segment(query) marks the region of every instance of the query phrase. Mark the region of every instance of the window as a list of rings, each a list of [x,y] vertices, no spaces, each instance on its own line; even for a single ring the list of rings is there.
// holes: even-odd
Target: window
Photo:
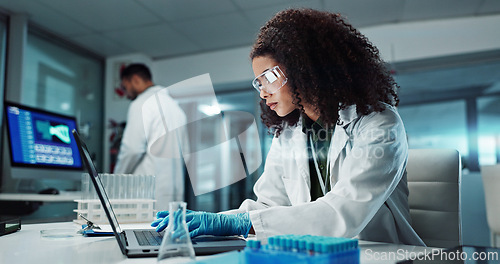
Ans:
[[[491,165],[500,163],[500,95],[495,97],[489,97],[479,98],[477,102],[478,120],[478,132],[479,164],[482,165]]]
[[[403,121],[406,129],[409,144],[409,148],[448,148],[457,149],[463,157],[468,155],[466,115],[466,106],[464,100],[456,101],[435,103],[423,104],[408,106],[401,106],[398,110]]]
[[[452,148],[458,150],[462,158],[462,166],[472,172],[479,172],[481,165],[488,165],[500,162],[500,112],[499,108],[500,98],[500,49],[482,52],[427,59],[409,62],[402,62],[392,66],[397,70],[394,76],[401,88],[399,92],[400,100],[399,111],[407,130],[410,148]]]

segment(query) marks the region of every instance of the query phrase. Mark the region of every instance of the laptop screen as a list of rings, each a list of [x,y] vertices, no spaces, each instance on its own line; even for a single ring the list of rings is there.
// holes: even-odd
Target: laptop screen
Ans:
[[[122,231],[115,215],[108,197],[106,193],[100,178],[92,161],[88,149],[76,130],[73,130],[72,133],[75,139],[82,156],[84,163],[88,170],[90,179],[93,183],[102,205],[105,212],[115,235],[118,239],[123,240],[120,234]],[[120,245],[121,248],[124,245]]]

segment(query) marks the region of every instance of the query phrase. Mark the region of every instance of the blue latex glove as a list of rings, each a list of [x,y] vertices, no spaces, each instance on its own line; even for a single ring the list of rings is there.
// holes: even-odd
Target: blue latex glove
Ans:
[[[181,238],[185,236],[186,236],[186,230],[182,228],[183,222],[182,215],[182,211],[180,210],[176,210],[178,211],[174,211],[171,216],[173,217],[173,222],[171,222],[171,224],[173,223],[174,225],[174,227],[172,235],[173,238]]]
[[[206,212],[186,210],[186,220],[189,232],[191,237],[195,237],[201,235],[213,235],[217,236],[236,235],[242,235],[247,237],[252,225],[248,213],[243,213],[232,215],[219,214]],[[151,226],[156,227],[156,231],[160,232],[167,227],[169,220],[169,211],[161,211],[157,213],[157,220],[152,222]]]

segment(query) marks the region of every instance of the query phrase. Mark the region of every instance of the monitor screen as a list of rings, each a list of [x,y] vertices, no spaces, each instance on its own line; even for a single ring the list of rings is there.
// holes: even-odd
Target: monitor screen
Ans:
[[[12,103],[5,102],[5,110],[7,123],[8,137],[10,149],[11,163],[12,167],[28,167],[78,170],[82,170],[82,162],[78,148],[71,135],[71,131],[76,128],[76,118],[53,113]]]

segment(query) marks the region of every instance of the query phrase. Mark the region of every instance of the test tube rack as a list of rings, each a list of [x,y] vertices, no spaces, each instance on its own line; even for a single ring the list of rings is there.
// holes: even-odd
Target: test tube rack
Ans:
[[[247,246],[244,251],[245,259],[247,264],[264,264],[268,263],[281,264],[359,264],[360,260],[360,256],[357,239],[353,239],[333,237],[305,235],[282,235],[268,238],[268,245],[261,245],[259,240],[247,240]]]
[[[139,223],[150,222],[154,220],[155,211],[154,208],[155,200],[151,199],[111,199],[110,202],[114,212],[120,224],[121,223]],[[77,213],[77,218],[73,222],[80,224],[85,224],[87,221],[78,214],[82,214],[86,218],[97,224],[107,224],[109,223],[106,215],[102,207],[100,200],[96,199],[92,199],[88,200],[74,200],[78,203],[77,209],[72,210]]]

